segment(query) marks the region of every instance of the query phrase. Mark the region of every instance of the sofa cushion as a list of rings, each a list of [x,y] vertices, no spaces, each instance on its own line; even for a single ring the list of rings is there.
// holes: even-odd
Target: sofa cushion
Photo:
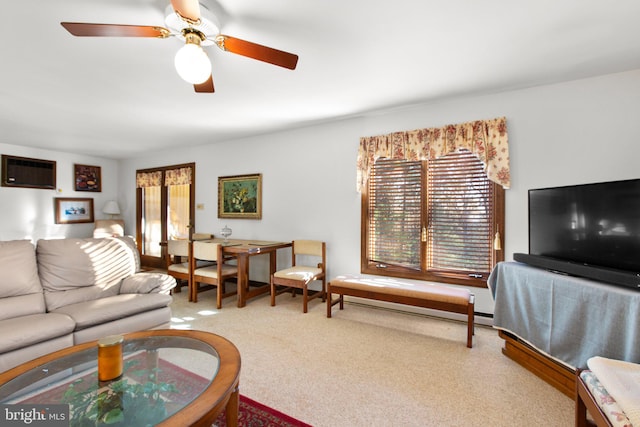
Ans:
[[[46,310],[42,288],[38,274],[35,249],[32,243],[26,240],[17,240],[13,241],[0,241],[0,262],[2,262],[2,272],[0,276],[0,320],[40,313],[44,313]]]
[[[113,321],[74,331],[73,337],[75,345],[99,339],[109,335],[118,334],[124,334],[136,331],[155,329],[166,329],[171,327],[171,308],[167,306],[161,308],[143,312]]]
[[[70,238],[54,240],[39,240],[37,247],[38,268],[42,285],[45,291],[45,298],[48,310],[52,311],[64,305],[87,301],[118,294],[121,280],[135,273],[137,269],[137,259],[132,246],[123,238],[82,239],[78,238]]]
[[[7,319],[0,321],[0,329],[2,332],[2,340],[0,340],[0,353],[5,353],[16,349],[25,347],[71,334],[75,328],[75,323],[69,316],[62,314],[38,314]]]
[[[131,236],[113,236],[113,238],[127,245],[134,257],[134,264],[135,272],[141,272],[141,261],[139,252],[136,243]]]
[[[86,328],[99,324],[108,322],[147,311],[168,306],[172,300],[171,296],[158,293],[150,294],[125,294],[101,298],[96,300],[88,301],[64,306],[55,310],[55,313],[64,314],[72,318],[76,324],[76,330],[80,330]]]
[[[11,297],[0,298],[0,321],[17,317],[45,313],[46,309],[44,297],[42,293],[33,294]],[[0,338],[2,334],[2,329],[0,329]]]
[[[120,294],[133,293],[163,293],[168,294],[176,285],[176,279],[169,275],[162,273],[138,273],[134,275],[123,279],[120,289]]]
[[[0,277],[0,298],[30,294],[37,293],[42,293],[42,287],[39,280],[34,246],[30,241],[24,240],[16,240],[12,241],[0,241],[0,258],[3,268]]]
[[[0,372],[3,372],[35,358],[46,355],[55,351],[63,349],[74,345],[74,334],[68,334],[62,336],[25,347],[18,348],[15,350],[4,353],[0,353]]]

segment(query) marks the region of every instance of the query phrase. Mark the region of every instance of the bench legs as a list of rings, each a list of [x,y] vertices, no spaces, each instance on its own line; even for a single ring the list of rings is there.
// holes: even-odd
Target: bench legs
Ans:
[[[332,317],[332,313],[331,313],[333,304],[334,305],[339,304],[339,309],[342,310],[344,309],[344,295],[342,294],[338,294],[338,298],[334,300],[332,299],[331,286],[329,282],[327,289],[326,299],[327,311],[327,318],[331,318]]]
[[[474,311],[474,303],[473,298],[469,303],[467,309],[467,317],[468,315],[467,324],[468,322],[467,329],[467,347],[472,349],[473,335],[475,334]]]

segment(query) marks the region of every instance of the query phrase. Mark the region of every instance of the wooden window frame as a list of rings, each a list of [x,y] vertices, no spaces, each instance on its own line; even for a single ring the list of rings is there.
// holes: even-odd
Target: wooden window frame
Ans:
[[[461,271],[427,271],[427,239],[421,238],[420,270],[395,265],[383,264],[370,260],[369,253],[369,241],[370,237],[369,222],[370,213],[369,202],[369,185],[361,194],[361,273],[410,279],[421,280],[485,288],[490,271],[482,273],[480,277],[475,277],[467,272]],[[491,231],[492,241],[494,236],[499,233],[502,249],[495,249],[492,243],[490,254],[490,270],[499,262],[504,260],[504,241],[505,209],[504,188],[498,184],[491,182],[491,190],[493,201],[493,222]],[[421,216],[423,227],[427,228],[428,203],[426,199],[427,189],[427,175],[428,161],[422,161],[422,184],[423,200]]]

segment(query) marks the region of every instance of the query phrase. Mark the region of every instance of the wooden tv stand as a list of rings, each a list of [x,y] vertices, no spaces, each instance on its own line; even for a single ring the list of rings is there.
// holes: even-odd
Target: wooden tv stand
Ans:
[[[575,370],[563,365],[541,353],[516,336],[505,331],[499,330],[498,334],[505,342],[502,351],[503,354],[521,365],[531,372],[569,397],[575,400],[576,389],[575,378]]]

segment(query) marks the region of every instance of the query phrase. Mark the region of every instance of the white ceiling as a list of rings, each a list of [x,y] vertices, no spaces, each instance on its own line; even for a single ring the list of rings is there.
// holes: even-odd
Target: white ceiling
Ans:
[[[206,49],[213,64],[215,94],[198,94],[176,74],[172,60],[182,43],[176,39],[73,37],[59,25],[61,21],[150,25],[164,26],[164,11],[170,0],[24,0],[3,2],[0,32],[0,142],[121,159],[176,146],[207,144],[406,105],[472,93],[489,93],[640,68],[640,0],[561,0],[201,0],[201,4],[217,14],[224,34],[298,54],[298,68],[292,71],[229,53],[212,46]]]

